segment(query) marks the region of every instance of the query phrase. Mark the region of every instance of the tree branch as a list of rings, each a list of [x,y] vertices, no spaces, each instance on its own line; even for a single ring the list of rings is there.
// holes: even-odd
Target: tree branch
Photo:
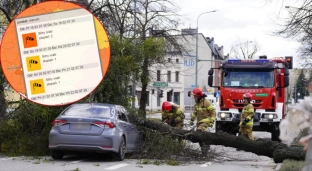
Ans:
[[[2,7],[0,5],[0,9],[4,14],[9,22],[13,21],[12,20],[9,13]]]

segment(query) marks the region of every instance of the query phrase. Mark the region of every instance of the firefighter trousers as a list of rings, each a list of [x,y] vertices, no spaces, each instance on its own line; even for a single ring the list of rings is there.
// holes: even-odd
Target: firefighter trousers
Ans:
[[[210,148],[210,144],[208,144],[204,142],[199,142],[199,144],[201,148],[202,153],[203,155],[207,155],[208,151]],[[197,131],[203,132],[206,131],[209,126],[209,124],[207,123],[198,123],[197,126]]]
[[[254,138],[252,134],[252,131],[253,125],[241,125],[239,130],[239,134],[242,136],[244,136],[250,139],[250,140],[254,140]]]

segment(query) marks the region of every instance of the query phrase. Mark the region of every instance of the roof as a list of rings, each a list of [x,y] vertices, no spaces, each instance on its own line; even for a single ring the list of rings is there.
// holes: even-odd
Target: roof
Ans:
[[[220,50],[222,50],[223,46],[220,47],[216,44],[214,44],[214,37],[211,38],[207,37],[205,38],[203,35],[204,34],[198,33],[200,34],[203,36],[211,50],[212,50],[213,56],[215,56],[217,58],[222,58],[223,60],[224,56]]]

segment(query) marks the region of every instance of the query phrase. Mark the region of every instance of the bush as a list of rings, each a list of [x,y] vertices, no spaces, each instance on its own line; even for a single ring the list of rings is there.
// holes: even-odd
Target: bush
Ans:
[[[51,128],[51,123],[60,113],[65,107],[50,107],[42,106],[26,101],[21,101],[19,106],[14,112],[11,117],[0,121],[0,136],[1,152],[7,155],[13,156],[22,155],[26,155],[33,156],[49,154],[48,145],[49,132]]]
[[[302,168],[304,164],[304,161],[300,161],[285,159],[287,160],[284,160],[281,167],[279,171],[300,171]]]

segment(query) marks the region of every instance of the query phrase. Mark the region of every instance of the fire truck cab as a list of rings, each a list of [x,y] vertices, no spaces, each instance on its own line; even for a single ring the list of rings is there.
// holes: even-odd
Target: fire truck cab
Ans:
[[[252,94],[252,99],[251,103],[253,104],[255,111],[253,120],[254,122],[253,131],[265,131],[270,132],[272,141],[279,141],[279,124],[286,114],[287,93],[286,92],[289,85],[289,69],[292,69],[292,64],[293,62],[292,57],[278,57],[269,59],[265,56],[260,56],[259,59],[244,60],[236,59],[229,59],[225,61],[217,68],[211,68],[208,73],[208,85],[211,87],[217,87],[220,91],[220,98],[219,98],[216,123],[216,131],[221,131],[233,134],[238,134],[240,117],[243,106],[244,108],[243,94],[248,93]],[[220,70],[220,75],[217,75],[219,80],[219,85],[213,85],[214,69]]]

